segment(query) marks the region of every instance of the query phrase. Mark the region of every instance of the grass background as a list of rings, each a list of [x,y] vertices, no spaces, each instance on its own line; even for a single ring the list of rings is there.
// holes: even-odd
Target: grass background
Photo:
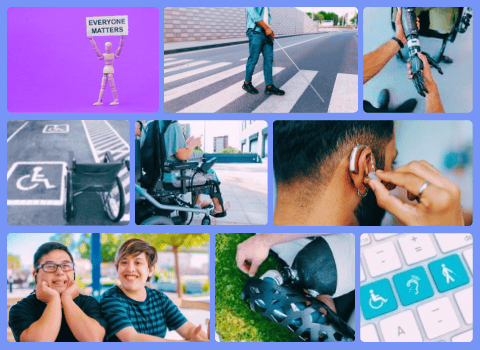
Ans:
[[[242,299],[242,290],[249,276],[240,271],[236,265],[236,253],[237,245],[255,234],[251,233],[220,233],[215,236],[215,331],[222,337],[224,342],[297,342],[302,341],[292,333],[282,327],[254,312],[250,308]],[[276,268],[277,264],[273,258],[268,258],[260,267],[256,277],[261,276],[265,271]]]

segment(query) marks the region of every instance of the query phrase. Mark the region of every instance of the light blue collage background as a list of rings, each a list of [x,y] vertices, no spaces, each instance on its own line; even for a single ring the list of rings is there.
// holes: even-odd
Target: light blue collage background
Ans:
[[[161,84],[159,100],[160,110],[156,113],[144,114],[128,113],[117,114],[85,113],[45,113],[33,114],[11,113],[7,112],[7,8],[12,7],[138,7],[158,7],[161,32],[159,36],[160,44],[160,56],[163,57],[163,10],[165,6],[186,7],[267,6],[276,7],[290,7],[294,5],[309,7],[335,6],[356,7],[359,12],[358,48],[359,82],[359,108],[356,114],[275,114],[258,115],[254,118],[267,120],[270,133],[273,128],[273,121],[278,119],[291,120],[303,120],[310,119],[323,120],[336,119],[343,120],[366,119],[423,120],[472,120],[474,138],[478,134],[476,121],[478,110],[475,101],[472,113],[464,114],[455,113],[431,116],[426,114],[396,114],[376,115],[364,113],[362,107],[363,94],[362,89],[362,50],[363,34],[362,15],[365,7],[404,6],[452,6],[458,4],[444,0],[415,2],[410,0],[387,1],[375,0],[356,1],[348,0],[326,2],[307,0],[293,3],[285,0],[255,2],[250,0],[235,3],[216,0],[195,1],[191,0],[142,0],[130,1],[124,0],[108,1],[94,0],[73,1],[45,0],[41,1],[29,0],[4,0],[1,2],[4,33],[0,38],[3,47],[2,64],[2,94],[0,112],[5,127],[8,120],[26,119],[33,120],[128,119],[130,123],[130,140],[134,140],[134,122],[138,119],[170,119],[176,116],[163,112],[163,90]],[[176,226],[168,227],[168,232],[209,232],[211,239],[211,284],[212,306],[211,310],[212,332],[214,328],[214,235],[220,232],[353,232],[358,243],[360,235],[365,232],[470,232],[474,235],[478,225],[475,214],[472,226],[455,228],[443,227],[283,227],[274,227],[273,222],[272,200],[273,180],[273,164],[270,156],[269,161],[269,205],[268,224],[264,226]],[[134,204],[131,208],[132,220],[128,226],[76,226],[72,228],[43,226],[8,226],[7,221],[7,210],[1,212],[1,227],[6,234],[10,232],[59,232],[67,230],[77,232],[160,232],[156,226],[136,226],[134,222]],[[355,347],[366,349],[386,344],[364,343],[360,342],[359,273],[360,249],[357,243],[356,250],[356,272],[357,278],[356,298],[358,307],[356,311],[356,339],[354,343],[340,343],[334,346],[344,349]],[[261,349],[264,345],[260,344],[226,343],[222,344],[212,341],[208,343],[174,343],[160,345],[182,349],[193,347],[203,349],[212,348]],[[248,114],[191,114],[181,116],[186,120],[229,120],[252,119]],[[62,344],[11,344],[7,342],[7,348],[28,349],[47,349],[66,346]],[[474,326],[474,342],[455,345],[449,343],[425,345],[430,348],[437,346],[443,349],[459,346],[465,349],[477,348],[480,343],[476,336],[477,332]],[[133,345],[110,344],[88,344],[92,350],[113,348],[119,346],[131,347]],[[2,149],[1,155],[5,174],[7,151],[6,146]],[[403,350],[405,345],[392,343],[387,345],[394,350]],[[270,344],[277,349],[288,349],[292,344]],[[478,291],[474,288],[474,316],[479,308],[476,298]],[[475,1],[461,1],[459,5],[474,7]],[[420,343],[413,343],[406,346],[414,350],[424,346]],[[67,346],[73,349],[83,349],[84,345],[72,343]],[[141,55],[149,53],[146,47],[139,55],[138,64],[141,64]],[[147,343],[141,347],[152,350],[156,345]],[[1,187],[2,197],[6,198],[6,185]],[[306,343],[299,346],[307,348],[319,345]],[[75,82],[68,82],[73,94],[75,89]],[[474,58],[478,39],[474,34]],[[474,82],[480,75],[474,66]],[[473,199],[478,193],[478,186],[474,186]],[[134,153],[132,148],[130,163],[134,164]],[[474,184],[476,178],[476,162],[474,162]],[[59,82],[59,89],[65,88],[65,83]],[[269,142],[269,154],[272,154],[272,142]],[[474,101],[477,97],[475,82],[474,84]],[[135,183],[133,170],[131,176],[131,184]],[[6,238],[1,243],[6,249]],[[474,160],[477,152],[474,144]],[[461,87],[452,85],[452,89]],[[24,89],[28,89],[27,81]],[[162,73],[159,79],[164,79]]]

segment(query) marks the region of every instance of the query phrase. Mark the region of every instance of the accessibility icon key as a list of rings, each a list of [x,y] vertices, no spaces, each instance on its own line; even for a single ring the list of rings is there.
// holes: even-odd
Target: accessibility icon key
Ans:
[[[54,161],[33,161],[31,162],[17,162],[12,165],[7,173],[7,205],[13,206],[28,205],[53,205],[58,206],[63,205],[65,188],[64,181],[66,166],[66,162]]]
[[[434,292],[424,267],[420,266],[398,274],[393,277],[393,280],[401,302],[405,306],[410,305],[433,296]]]
[[[361,287],[360,292],[361,307],[364,317],[368,320],[395,310],[399,307],[392,290],[390,283],[387,279],[382,279],[375,282]]]

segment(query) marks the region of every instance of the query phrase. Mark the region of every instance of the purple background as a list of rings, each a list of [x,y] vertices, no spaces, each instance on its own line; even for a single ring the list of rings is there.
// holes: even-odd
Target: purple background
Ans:
[[[9,8],[7,18],[7,110],[13,112],[157,112],[159,107],[159,10],[155,8],[90,8]],[[98,99],[102,78],[104,63],[98,59],[86,35],[86,16],[128,15],[129,23],[129,34],[125,39],[125,44],[120,57],[114,61],[114,77],[120,104],[116,106],[108,106],[113,100],[111,89],[107,83],[103,106],[92,106]],[[120,36],[94,36],[95,41],[101,52],[105,53],[105,42],[112,41],[112,53],[118,48]]]

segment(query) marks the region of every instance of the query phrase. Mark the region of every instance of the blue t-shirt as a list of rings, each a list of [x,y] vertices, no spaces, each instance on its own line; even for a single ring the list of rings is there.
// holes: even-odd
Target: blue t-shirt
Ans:
[[[119,287],[115,286],[104,293],[100,304],[103,315],[107,323],[107,341],[120,341],[116,335],[118,332],[127,327],[134,327],[138,333],[146,334],[163,338],[166,334],[167,330],[176,330],[188,321],[172,301],[162,292],[146,287],[147,296],[144,302],[140,302],[132,299],[125,295]]]

